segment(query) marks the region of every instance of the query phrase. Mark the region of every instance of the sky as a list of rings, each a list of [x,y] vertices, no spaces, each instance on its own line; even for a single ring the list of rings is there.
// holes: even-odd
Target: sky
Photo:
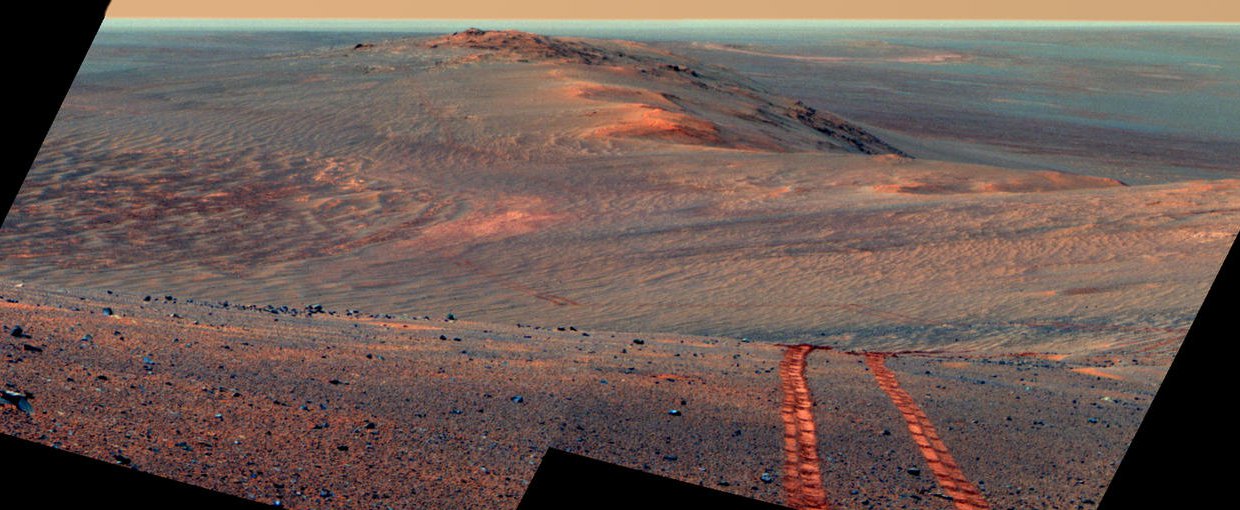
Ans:
[[[845,0],[631,0],[600,2],[577,0],[450,0],[446,1],[354,0],[113,0],[107,14],[111,18],[315,18],[414,19],[793,19],[1012,20],[1214,22],[1240,23],[1240,0],[889,0],[867,1]]]

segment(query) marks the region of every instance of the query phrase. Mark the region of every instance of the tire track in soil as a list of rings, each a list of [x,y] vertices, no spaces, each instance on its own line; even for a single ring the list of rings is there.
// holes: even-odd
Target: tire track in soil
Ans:
[[[890,353],[865,353],[865,360],[880,387],[889,397],[903,416],[910,432],[942,488],[952,500],[957,510],[987,510],[991,507],[977,488],[965,476],[939,436],[928,418],[907,392],[899,386],[894,374],[884,363]]]
[[[787,506],[800,510],[828,510],[828,506],[821,476],[821,463],[817,449],[817,441],[812,410],[813,401],[805,377],[805,360],[809,353],[817,347],[802,344],[785,347],[784,357],[779,367],[783,397],[781,412],[784,424],[785,455],[784,482]]]

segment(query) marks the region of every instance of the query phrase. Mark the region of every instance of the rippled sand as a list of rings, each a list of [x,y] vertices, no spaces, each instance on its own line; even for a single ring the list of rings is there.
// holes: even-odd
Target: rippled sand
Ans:
[[[453,36],[366,41],[357,45],[219,60],[192,54],[161,69],[88,75],[76,84],[4,225],[0,247],[3,378],[13,389],[32,393],[33,414],[0,406],[0,431],[24,437],[231,493],[301,507],[507,507],[516,503],[545,448],[555,447],[769,501],[850,508],[950,508],[952,495],[967,495],[973,508],[1074,506],[1098,500],[1240,225],[1240,179],[1178,180],[1132,186],[1101,175],[939,161],[919,155],[924,147],[953,143],[927,131],[913,146],[761,86],[725,68],[633,42],[551,38],[511,32],[464,32]],[[785,487],[789,472],[807,466],[826,492]]]
[[[328,304],[410,314],[453,312],[484,320],[568,322],[604,328],[752,337],[764,341],[914,348],[966,343],[981,346],[1087,346],[1136,338],[1029,326],[1045,322],[1121,328],[1186,328],[1240,222],[1240,190],[1235,179],[1132,186],[1099,177],[863,154],[795,119],[794,99],[775,96],[730,71],[629,41],[527,40],[481,42],[400,38],[370,46],[289,53],[78,83],[4,226],[3,263],[8,277],[71,287],[113,288],[255,302]],[[864,129],[819,111],[848,129]]]

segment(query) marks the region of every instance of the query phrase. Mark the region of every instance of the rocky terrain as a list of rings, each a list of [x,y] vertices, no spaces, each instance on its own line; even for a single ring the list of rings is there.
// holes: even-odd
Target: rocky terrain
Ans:
[[[1143,365],[1118,369],[1113,360],[1052,353],[875,353],[801,349],[801,378],[783,370],[787,347],[732,338],[610,332],[565,325],[491,324],[460,317],[403,317],[306,305],[243,305],[170,296],[55,291],[8,283],[0,293],[4,389],[29,396],[29,414],[12,405],[0,405],[0,432],[248,498],[295,508],[510,508],[516,505],[546,448],[553,447],[762,500],[808,508],[798,488],[790,488],[788,464],[805,458],[785,455],[784,388],[802,386],[811,435],[792,437],[793,448],[812,448],[819,462],[819,499],[836,508],[953,508],[951,496],[901,414],[908,403],[895,404],[871,368],[876,355],[937,432],[938,444],[951,451],[958,470],[993,508],[1087,508],[1099,498],[1155,390],[1171,347],[1108,353]]]

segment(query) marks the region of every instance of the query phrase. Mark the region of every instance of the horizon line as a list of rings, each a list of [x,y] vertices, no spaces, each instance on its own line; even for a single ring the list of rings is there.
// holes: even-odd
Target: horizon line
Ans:
[[[797,22],[810,23],[823,22],[846,23],[910,23],[987,24],[1048,24],[1129,25],[1231,25],[1240,26],[1240,21],[1149,20],[1065,19],[942,18],[704,18],[450,18],[446,17],[416,18],[321,17],[171,17],[149,16],[118,16],[104,18],[103,22],[114,21],[160,21],[183,22],[201,21],[222,22],[226,21],[281,22],[373,22],[388,23],[411,22],[504,21],[523,22]]]

